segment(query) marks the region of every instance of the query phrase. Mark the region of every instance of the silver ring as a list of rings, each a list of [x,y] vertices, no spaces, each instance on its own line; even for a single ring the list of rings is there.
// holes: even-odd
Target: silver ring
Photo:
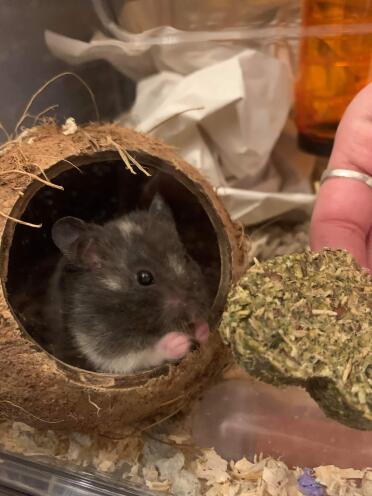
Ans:
[[[362,182],[366,184],[372,188],[372,176],[358,172],[353,170],[343,169],[326,169],[323,173],[320,179],[320,185],[322,185],[325,180],[332,178],[344,178],[353,179]]]

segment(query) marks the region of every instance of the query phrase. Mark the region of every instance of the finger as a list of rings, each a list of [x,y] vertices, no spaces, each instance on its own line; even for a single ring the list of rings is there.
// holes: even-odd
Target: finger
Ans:
[[[310,244],[312,249],[319,250],[326,247],[331,248],[348,250],[362,266],[368,267],[366,241],[370,230],[372,213],[372,190],[366,185],[351,179],[337,178],[328,179],[322,186],[314,210],[311,222],[310,235]]]
[[[333,178],[327,180],[321,187],[311,221],[310,238],[311,247],[316,250],[326,247],[346,249],[351,253],[363,267],[369,265],[369,253],[367,256],[367,237],[372,227],[372,189],[364,184],[352,179],[340,178]],[[341,168],[354,170],[372,175],[372,145],[371,141],[372,129],[372,84],[369,84],[356,96],[346,110],[337,131],[334,145],[328,167],[330,169]]]
[[[372,145],[371,141],[372,131],[372,83],[370,83],[357,94],[347,108],[338,127],[335,138],[335,142],[329,162],[329,168],[345,168],[355,170],[372,175]]]
[[[371,229],[368,236],[367,243],[367,264],[370,270],[372,271],[372,229]]]

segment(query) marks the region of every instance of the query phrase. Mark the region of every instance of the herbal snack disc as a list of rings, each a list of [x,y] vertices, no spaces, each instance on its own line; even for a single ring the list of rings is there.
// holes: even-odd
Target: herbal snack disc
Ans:
[[[220,329],[224,342],[230,345],[237,361],[251,374],[269,383],[276,384],[291,384],[305,387],[327,415],[349,426],[372,431],[372,287],[370,274],[358,266],[350,254],[340,250],[325,250],[320,252],[306,252],[278,257],[262,263],[257,263],[247,271],[230,293]]]

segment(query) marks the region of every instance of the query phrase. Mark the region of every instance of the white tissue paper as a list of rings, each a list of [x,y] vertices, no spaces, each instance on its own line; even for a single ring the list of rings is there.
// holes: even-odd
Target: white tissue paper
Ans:
[[[136,99],[130,111],[117,119],[121,124],[155,136],[176,147],[179,153],[209,180],[225,204],[233,219],[248,225],[259,223],[297,209],[309,215],[314,201],[307,175],[316,159],[297,150],[295,128],[289,116],[292,103],[293,79],[286,63],[263,51],[236,45],[225,51],[209,40],[209,50],[197,44],[171,44],[161,47],[151,44],[149,32],[134,35],[127,33],[128,41],[98,37],[87,43],[46,32],[46,41],[51,51],[66,62],[76,64],[96,59],[105,59],[123,73],[138,81]],[[132,42],[135,35],[138,42]]]

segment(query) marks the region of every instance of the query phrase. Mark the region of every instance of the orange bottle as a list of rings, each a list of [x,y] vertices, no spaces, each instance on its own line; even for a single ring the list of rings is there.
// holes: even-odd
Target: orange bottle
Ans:
[[[299,135],[299,146],[304,150],[314,154],[326,156],[330,154],[336,129],[345,109],[354,96],[371,79],[372,67],[372,0],[303,0],[302,11],[302,39],[300,49],[298,77],[295,90],[296,99],[295,108],[295,118]]]

